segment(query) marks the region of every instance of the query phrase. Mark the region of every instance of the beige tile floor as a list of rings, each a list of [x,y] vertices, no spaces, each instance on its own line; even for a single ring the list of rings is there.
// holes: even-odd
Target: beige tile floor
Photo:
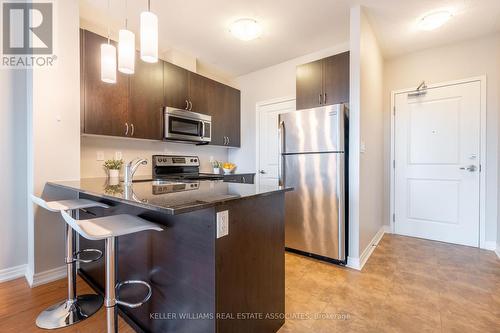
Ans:
[[[278,333],[383,332],[434,332],[481,333],[500,332],[500,261],[493,252],[466,247],[386,234],[361,272],[290,254],[286,254],[286,310],[289,316],[295,315],[296,320],[288,320]],[[65,279],[59,280],[30,290],[24,278],[0,284],[0,332],[45,332],[34,325],[35,318],[43,309],[65,296]],[[96,333],[105,332],[105,314],[102,308],[98,314],[82,323],[56,332]],[[331,314],[345,319],[297,319],[297,316],[312,316],[316,314]],[[91,291],[89,286],[79,279],[79,289],[82,293]],[[121,319],[120,332],[134,332]]]
[[[500,260],[494,252],[396,235],[385,235],[361,272],[286,253],[286,311],[291,320],[287,320],[279,333],[326,332],[469,332],[500,332]],[[327,319],[313,319],[316,314],[322,314]]]

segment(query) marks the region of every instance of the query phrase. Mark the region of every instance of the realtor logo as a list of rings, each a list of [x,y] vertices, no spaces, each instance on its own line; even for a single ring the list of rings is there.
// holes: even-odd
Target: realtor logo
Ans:
[[[53,3],[45,1],[35,2],[37,1],[21,2],[3,1],[2,6],[2,67],[13,68],[23,68],[49,66],[53,66],[53,63],[56,58],[53,54],[53,38],[54,34],[53,15]]]

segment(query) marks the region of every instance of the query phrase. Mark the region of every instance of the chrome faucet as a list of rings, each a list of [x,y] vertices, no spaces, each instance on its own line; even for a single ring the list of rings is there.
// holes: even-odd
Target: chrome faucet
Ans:
[[[137,158],[133,160],[126,164],[125,168],[124,179],[124,184],[127,185],[132,185],[134,175],[140,165],[145,165],[147,164],[147,160],[143,158]]]

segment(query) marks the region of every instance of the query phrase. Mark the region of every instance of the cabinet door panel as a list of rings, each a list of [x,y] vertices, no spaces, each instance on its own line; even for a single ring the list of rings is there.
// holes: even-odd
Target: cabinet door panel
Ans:
[[[172,64],[168,62],[163,62],[164,70],[164,102],[165,106],[173,107],[180,109],[185,109],[187,105],[186,106],[186,101],[188,98],[188,74],[189,72],[185,69]]]
[[[324,81],[324,92],[326,95],[325,105],[329,105],[349,102],[349,51],[344,53],[338,54],[324,59],[324,71],[323,75]]]
[[[189,72],[189,99],[192,104],[192,111],[207,114],[212,114],[216,106],[217,102],[218,86],[220,84],[210,79],[195,73]]]
[[[321,105],[320,96],[322,94],[323,80],[322,76],[323,70],[323,63],[321,59],[313,62],[298,66],[296,72],[296,110],[312,108]]]
[[[101,70],[100,51],[101,44],[107,43],[107,39],[88,31],[83,31],[83,59],[81,63],[83,67],[84,81],[84,114],[84,133],[89,134],[120,136],[125,136],[125,124],[127,121],[129,81],[128,76],[117,72],[117,82],[114,84],[104,83],[100,77]]]
[[[128,135],[137,138],[162,140],[162,108],[164,104],[163,73],[163,62],[153,63],[148,63],[141,61],[136,61],[135,73],[130,76],[130,84],[129,107],[128,113],[129,117],[129,121],[133,126],[133,132]],[[139,60],[139,52],[135,55]]]
[[[240,117],[240,102],[241,96],[240,91],[231,87],[225,86],[224,93],[224,102],[222,105],[224,112],[225,133],[229,139],[228,145],[232,147],[240,147],[240,134],[241,130]]]

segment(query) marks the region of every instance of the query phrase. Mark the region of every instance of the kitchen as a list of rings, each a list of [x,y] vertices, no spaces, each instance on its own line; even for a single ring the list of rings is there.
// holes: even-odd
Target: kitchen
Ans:
[[[55,2],[54,53],[57,57],[54,68],[5,69],[6,109],[21,110],[1,123],[15,125],[4,129],[6,156],[13,156],[6,168],[7,210],[1,215],[5,249],[0,261],[0,301],[7,309],[0,314],[2,330],[36,331],[61,327],[61,331],[227,332],[396,331],[416,329],[474,331],[463,311],[473,311],[482,332],[496,331],[498,299],[494,289],[498,282],[498,242],[497,185],[498,28],[490,21],[477,19],[499,12],[496,3],[465,5],[455,1],[448,16],[437,5],[384,1],[380,8],[367,0],[360,6],[348,0],[326,4],[317,1],[311,10],[304,2],[267,4],[218,1],[216,6],[170,1],[81,1]],[[85,316],[53,321],[50,305],[85,294],[92,303]],[[54,203],[72,199],[86,207],[56,210]],[[475,112],[465,113],[449,97],[457,96]],[[428,20],[447,18],[436,30],[427,29]],[[469,65],[472,49],[477,50],[478,63]],[[405,25],[418,26],[419,32],[404,30]],[[122,53],[131,32],[135,39]],[[440,110],[427,101],[442,101]],[[474,32],[463,30],[474,22]],[[285,14],[279,6],[290,6]]]

